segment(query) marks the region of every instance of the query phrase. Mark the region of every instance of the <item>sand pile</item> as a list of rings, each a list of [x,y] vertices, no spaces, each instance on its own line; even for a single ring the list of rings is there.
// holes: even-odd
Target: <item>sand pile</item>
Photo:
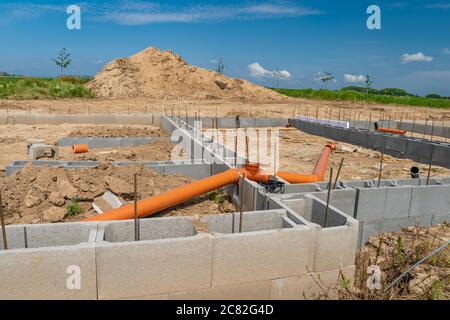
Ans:
[[[115,60],[106,65],[87,86],[99,97],[111,97],[115,98],[124,97],[179,98],[177,97],[208,99],[221,98],[267,100],[278,101],[284,101],[290,99],[271,90],[241,79],[229,78],[215,72],[190,65],[179,56],[169,51],[163,51],[150,47],[132,56]]]
[[[1,187],[3,204],[7,223],[34,223],[53,222],[65,220],[78,220],[84,217],[94,214],[92,203],[94,199],[101,196],[108,190],[127,201],[132,201],[134,188],[133,181],[134,173],[138,173],[138,188],[141,199],[152,196],[191,182],[190,178],[179,175],[163,175],[155,171],[142,166],[114,167],[105,163],[94,169],[86,169],[66,170],[62,168],[38,168],[28,165],[14,175],[2,179]],[[78,204],[85,212],[75,217],[67,215],[67,207],[72,203],[72,199],[78,199]]]

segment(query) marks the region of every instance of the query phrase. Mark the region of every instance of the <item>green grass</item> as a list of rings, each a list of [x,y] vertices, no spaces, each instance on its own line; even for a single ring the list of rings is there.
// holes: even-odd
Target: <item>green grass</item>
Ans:
[[[345,90],[335,91],[320,89],[322,90],[304,89],[279,89],[271,88],[271,89],[288,96],[293,97],[328,100],[343,101],[359,101],[386,104],[393,104],[439,108],[450,108],[450,99],[442,98],[429,98],[414,96],[398,96],[378,94],[366,94],[350,90]]]
[[[55,98],[72,98],[76,97],[81,98],[90,98],[94,97],[93,93],[84,86],[91,79],[87,77],[75,77],[53,78],[44,78],[22,77],[7,76],[5,77],[0,77],[0,99],[32,99]]]

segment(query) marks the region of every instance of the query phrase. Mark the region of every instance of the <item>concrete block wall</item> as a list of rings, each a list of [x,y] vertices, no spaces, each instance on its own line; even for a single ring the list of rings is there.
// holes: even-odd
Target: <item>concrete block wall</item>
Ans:
[[[433,164],[445,167],[450,168],[450,143],[440,142],[395,135],[384,133],[368,131],[363,129],[348,129],[337,127],[332,127],[328,125],[297,120],[293,120],[292,123],[296,128],[302,131],[316,135],[361,146],[379,151],[384,150],[386,154],[398,157],[411,159],[418,162],[429,163],[433,148]]]
[[[100,124],[142,124],[158,126],[160,122],[161,113],[124,114],[32,114],[10,113],[5,114],[0,114],[0,124],[23,124],[27,125],[46,124],[51,124],[55,125],[69,123],[89,124],[93,123]]]
[[[339,269],[331,269],[342,262],[317,267],[315,258],[324,254],[317,249],[325,234],[318,234],[323,230],[315,225],[297,224],[289,218],[283,209],[258,212],[245,212],[243,218],[244,232],[238,233],[239,213],[204,216],[200,217],[209,229],[207,234],[198,230],[195,217],[175,217],[146,219],[140,220],[140,241],[134,241],[134,221],[122,221],[91,223],[67,223],[32,226],[7,226],[8,235],[15,234],[11,241],[17,248],[0,251],[0,267],[3,271],[0,275],[0,299],[196,299],[238,299],[244,297],[250,299],[276,298],[287,293],[293,297],[292,288],[303,292],[297,283],[286,286],[279,284],[274,292],[273,285],[281,281],[289,282],[307,275],[308,270],[317,273],[328,272],[337,273]],[[80,288],[70,288],[74,269],[80,277]],[[28,240],[34,248],[18,248],[24,245],[24,227],[30,235]],[[305,290],[319,292],[320,288],[311,288],[305,285]],[[299,292],[297,300],[305,297]],[[338,234],[349,230],[335,230]],[[340,252],[340,256],[345,256],[346,252]],[[47,236],[53,239],[43,240]],[[349,251],[342,246],[341,250]]]
[[[156,141],[169,141],[171,138],[161,137],[65,137],[58,140],[58,146],[66,147],[75,145],[76,144],[87,144],[91,148],[121,147],[127,147],[143,145],[149,144]]]

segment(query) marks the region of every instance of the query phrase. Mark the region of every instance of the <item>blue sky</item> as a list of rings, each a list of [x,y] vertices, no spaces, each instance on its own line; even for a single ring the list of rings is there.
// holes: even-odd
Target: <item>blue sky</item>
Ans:
[[[72,53],[73,62],[69,69],[69,74],[92,75],[99,71],[105,63],[115,58],[131,55],[149,46],[172,50],[181,55],[189,63],[206,68],[215,69],[218,58],[223,57],[226,75],[243,78],[268,86],[275,86],[273,70],[288,71],[280,81],[280,86],[294,88],[319,88],[323,86],[317,79],[322,71],[333,72],[337,82],[328,84],[333,89],[358,83],[368,73],[375,82],[374,88],[401,87],[417,94],[437,93],[450,96],[450,0],[422,1],[325,1],[321,0],[289,1],[176,1],[160,0],[153,1],[125,0],[93,1],[70,1],[42,0],[16,1],[4,0],[0,4],[0,71],[35,76],[56,76],[59,72],[50,59],[64,46]],[[71,3],[81,6],[82,30],[68,30],[66,9]],[[381,8],[382,30],[370,30],[366,27],[367,7],[373,3]]]

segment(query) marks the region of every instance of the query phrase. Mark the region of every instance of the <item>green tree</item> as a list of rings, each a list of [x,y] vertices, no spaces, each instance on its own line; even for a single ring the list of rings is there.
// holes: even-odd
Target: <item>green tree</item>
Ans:
[[[365,86],[366,90],[366,94],[369,94],[371,88],[374,82],[374,81],[371,80],[369,75],[366,75]]]
[[[326,90],[327,88],[328,81],[335,81],[335,78],[331,72],[323,72],[323,75],[320,76],[319,79],[320,80],[324,83],[325,87]]]
[[[64,75],[64,70],[68,68],[68,67],[72,61],[70,58],[70,54],[67,50],[66,48],[63,48],[59,53],[57,57],[51,60],[60,68],[60,76],[63,77]]]

